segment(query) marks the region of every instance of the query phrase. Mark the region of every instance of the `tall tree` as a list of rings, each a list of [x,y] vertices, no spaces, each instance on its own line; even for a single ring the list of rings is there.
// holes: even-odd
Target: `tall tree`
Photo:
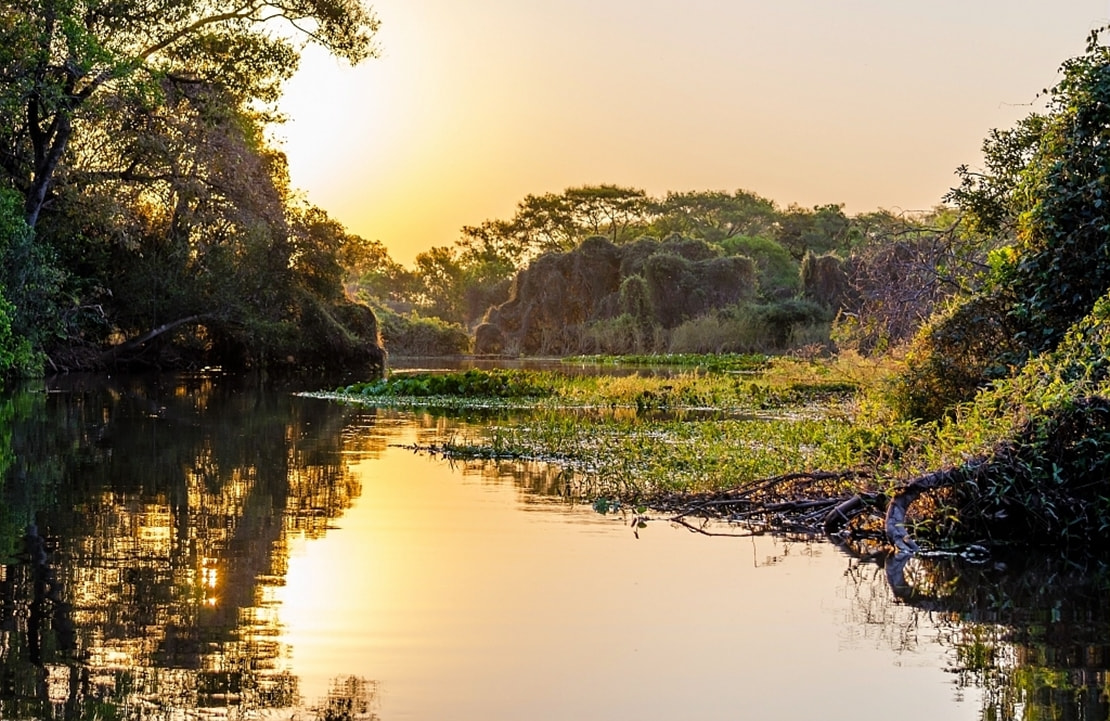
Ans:
[[[809,209],[791,205],[779,218],[775,238],[799,262],[808,252],[817,254],[846,249],[850,236],[851,223],[840,205],[830,204]]]
[[[480,227],[463,229],[465,234],[480,236],[497,236],[522,248],[522,256],[531,257],[543,252],[572,250],[588,236],[602,235],[617,243],[631,240],[645,229],[652,216],[653,202],[643,190],[605,184],[570,188],[559,194],[528,195],[518,205],[516,213],[510,221],[488,221]]]
[[[721,191],[669,192],[656,208],[657,219],[653,226],[661,237],[676,233],[688,237],[696,237],[715,243],[738,236],[758,236],[770,234],[777,216],[774,202],[745,190],[738,190],[733,193]]]
[[[97,116],[126,108],[120,97],[157,104],[167,82],[181,86],[198,84],[222,87],[241,103],[276,101],[281,83],[295,71],[298,55],[291,34],[276,24],[280,19],[297,34],[354,63],[374,53],[372,40],[378,21],[358,0],[241,0],[231,3],[207,0],[5,0],[0,5],[0,68],[0,133],[4,135],[2,166],[9,180],[23,195],[28,226],[35,227],[48,200],[53,179],[72,142]]]

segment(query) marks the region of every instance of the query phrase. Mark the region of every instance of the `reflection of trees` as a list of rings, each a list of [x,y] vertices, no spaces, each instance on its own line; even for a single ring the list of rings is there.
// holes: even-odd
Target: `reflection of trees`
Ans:
[[[983,719],[1050,719],[1064,721],[1110,718],[1110,573],[1105,564],[1029,555],[976,565],[956,558],[916,558],[899,567],[903,559],[887,558],[884,571],[863,572],[871,564],[860,564],[847,576],[855,589],[857,622],[885,624],[894,648],[915,637],[925,614],[940,628],[941,641],[952,650],[951,670],[959,688],[980,688],[983,693]],[[908,614],[889,612],[874,620],[874,608],[889,607],[889,603],[874,603],[877,587],[900,598]],[[883,576],[894,585],[877,583]]]
[[[6,463],[0,531],[8,548],[22,547],[21,562],[0,566],[0,718],[158,716],[174,708],[233,707],[238,709],[288,707],[297,703],[297,680],[284,669],[272,589],[284,583],[289,533],[319,536],[361,491],[341,452],[347,412],[334,404],[254,391],[232,382],[198,377],[150,382],[79,379],[37,394],[15,396],[0,410]],[[21,530],[34,521],[35,533]]]

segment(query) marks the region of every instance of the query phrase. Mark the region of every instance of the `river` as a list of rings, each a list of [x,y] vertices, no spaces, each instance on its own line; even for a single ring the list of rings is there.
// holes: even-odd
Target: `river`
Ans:
[[[920,558],[908,567],[915,594],[893,594],[879,559],[859,559],[824,541],[702,535],[659,519],[635,529],[622,514],[602,514],[558,496],[557,470],[528,464],[453,464],[406,448],[455,433],[476,420],[346,406],[217,376],[139,378],[69,377],[0,398],[0,719],[138,718],[615,719],[1107,719],[1110,647],[1105,568],[1030,557],[967,564]]]

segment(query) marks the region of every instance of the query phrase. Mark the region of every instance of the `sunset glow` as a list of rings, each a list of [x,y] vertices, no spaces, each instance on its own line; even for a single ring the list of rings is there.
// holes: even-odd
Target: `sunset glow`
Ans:
[[[420,250],[453,243],[461,226],[510,215],[521,198],[586,184],[609,183],[639,187],[659,196],[669,190],[748,189],[785,204],[845,203],[847,211],[929,209],[953,183],[957,165],[978,162],[980,141],[992,127],[1007,127],[1036,106],[1038,92],[1054,83],[1059,62],[1081,51],[1088,32],[1108,21],[1104,0],[1074,0],[1068,3],[960,2],[756,2],[581,0],[557,4],[495,0],[463,4],[439,0],[376,0],[382,56],[353,69],[310,49],[282,105],[291,120],[275,134],[285,139],[294,185],[357,234],[386,243],[397,260],[407,264]]]

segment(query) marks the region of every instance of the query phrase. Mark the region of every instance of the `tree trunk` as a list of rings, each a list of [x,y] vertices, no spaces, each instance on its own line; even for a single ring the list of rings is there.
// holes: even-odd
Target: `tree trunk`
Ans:
[[[98,363],[105,364],[112,362],[122,354],[139,348],[148,342],[165,333],[185,324],[192,323],[210,317],[212,314],[196,314],[169,322],[157,327],[137,338],[116,345],[101,354],[98,359]]]

